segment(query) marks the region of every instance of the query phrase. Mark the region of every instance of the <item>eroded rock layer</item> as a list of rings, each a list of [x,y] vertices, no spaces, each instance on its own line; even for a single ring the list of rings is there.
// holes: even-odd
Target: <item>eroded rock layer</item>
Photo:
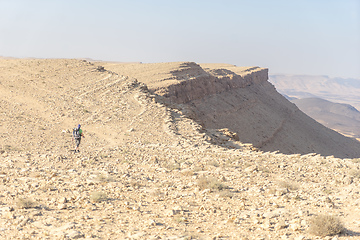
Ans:
[[[188,62],[182,63],[173,63],[172,67],[163,65],[161,70],[164,75],[156,75],[146,74],[139,76],[142,81],[146,82],[153,93],[163,96],[171,103],[183,104],[182,108],[186,108],[187,114],[208,129],[220,129],[227,128],[238,135],[241,142],[250,143],[264,151],[278,151],[288,154],[296,153],[305,154],[315,152],[325,156],[332,155],[343,158],[360,156],[360,143],[353,139],[345,137],[338,133],[323,126],[306,115],[276,91],[273,85],[268,82],[268,69],[256,67],[240,67],[224,64],[199,64]],[[134,68],[140,68],[145,64],[140,64]]]
[[[360,159],[341,159],[314,153],[305,155],[255,151],[251,144],[242,143],[244,137],[258,139],[261,134],[277,133],[267,142],[263,142],[264,149],[269,143],[284,144],[279,136],[292,138],[302,130],[314,127],[312,121],[301,122],[302,115],[280,96],[264,78],[214,93],[207,92],[204,96],[195,98],[196,89],[190,89],[191,100],[182,101],[165,95],[170,87],[182,89],[175,84],[197,80],[197,70],[215,81],[221,81],[219,75],[227,75],[241,82],[249,74],[263,71],[258,68],[239,68],[229,65],[199,65],[191,63],[131,64],[110,63],[63,59],[0,59],[0,239],[205,239],[358,239],[360,233],[359,214]],[[75,153],[71,132],[81,122],[85,137],[81,141],[80,152]],[[324,216],[328,220],[314,222],[314,216]],[[328,222],[333,225],[338,221],[343,223],[327,229]]]

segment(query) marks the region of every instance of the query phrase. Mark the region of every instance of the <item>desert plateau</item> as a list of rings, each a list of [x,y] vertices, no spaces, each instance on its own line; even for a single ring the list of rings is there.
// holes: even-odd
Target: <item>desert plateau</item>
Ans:
[[[74,59],[20,59],[0,58],[0,239],[217,239],[290,239],[297,240],[322,239],[331,240],[360,239],[360,142],[325,127],[308,116],[279,93],[268,80],[268,69],[257,67],[239,67],[228,64],[204,64],[192,62],[148,63],[123,63]],[[72,131],[80,123],[84,132],[79,153],[75,153]]]

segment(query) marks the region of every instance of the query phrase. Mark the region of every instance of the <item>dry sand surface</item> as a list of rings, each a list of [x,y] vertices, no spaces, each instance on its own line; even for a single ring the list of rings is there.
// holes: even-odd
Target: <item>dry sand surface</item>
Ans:
[[[224,64],[169,63],[155,64],[126,64],[54,59],[0,59],[0,238],[7,239],[267,239],[360,239],[359,199],[360,174],[359,143],[324,127],[304,115],[293,105],[280,96],[267,81],[267,70],[255,67],[242,68]],[[74,153],[71,131],[78,123],[82,124],[85,136],[80,146],[80,153]],[[338,226],[326,227],[332,219],[312,221],[314,217],[322,214],[335,217],[341,221],[344,228]]]

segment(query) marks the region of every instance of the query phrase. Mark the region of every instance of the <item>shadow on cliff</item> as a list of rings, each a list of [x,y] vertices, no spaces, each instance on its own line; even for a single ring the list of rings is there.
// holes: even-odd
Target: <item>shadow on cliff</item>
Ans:
[[[191,118],[198,122],[206,129],[227,129],[238,136],[240,143],[249,143],[261,151],[270,152],[276,151],[286,154],[303,154],[314,153],[326,156],[333,156],[339,158],[360,158],[360,142],[342,135],[322,125],[306,115],[280,94],[276,90],[267,80],[267,72],[259,71],[240,76],[234,72],[226,69],[204,70],[197,64],[186,63],[183,69],[172,73],[179,79],[185,79],[181,84],[171,86],[167,96],[170,102],[181,104],[189,109],[191,113]],[[210,133],[209,138],[214,137]]]

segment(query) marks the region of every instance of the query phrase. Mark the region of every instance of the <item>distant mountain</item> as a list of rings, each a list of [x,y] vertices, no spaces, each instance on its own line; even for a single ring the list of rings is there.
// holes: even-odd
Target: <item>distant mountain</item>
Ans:
[[[290,97],[285,94],[281,94],[288,100],[291,101],[297,99],[299,98],[294,97]]]
[[[303,99],[295,99],[291,100],[298,108],[309,116],[326,126],[339,132],[345,135],[357,138],[360,138],[360,113],[357,109],[352,106],[348,104],[333,103],[333,102],[318,98],[305,98]]]
[[[348,136],[360,138],[359,112],[360,108],[360,79],[355,79],[331,78],[327,76],[293,75],[270,75],[269,80],[281,94],[294,103],[304,112],[311,117],[326,126]]]
[[[329,101],[349,104],[360,110],[360,79],[355,79],[331,78],[327,76],[294,75],[270,75],[269,80],[276,88],[280,93],[289,97],[302,98],[312,98],[316,97],[324,99]]]

